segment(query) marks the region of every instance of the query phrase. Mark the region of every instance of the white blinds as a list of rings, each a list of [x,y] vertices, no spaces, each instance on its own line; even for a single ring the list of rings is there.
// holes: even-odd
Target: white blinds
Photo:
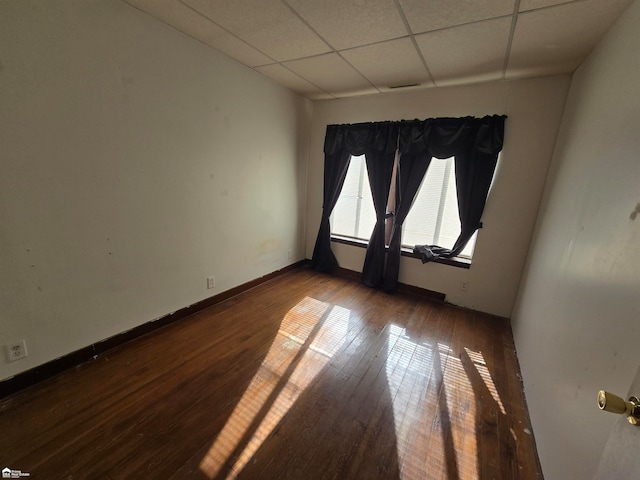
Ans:
[[[365,157],[361,156],[352,156],[343,188],[338,201],[332,213],[332,226],[331,231],[336,234],[369,240],[376,222],[376,217],[367,173]]]
[[[446,159],[433,158],[414,201],[413,205],[404,223],[402,241],[403,245],[412,247],[416,245],[436,245],[447,248],[452,248],[460,233],[460,224],[458,212],[456,191],[454,157]],[[474,235],[460,255],[471,257],[477,235]]]

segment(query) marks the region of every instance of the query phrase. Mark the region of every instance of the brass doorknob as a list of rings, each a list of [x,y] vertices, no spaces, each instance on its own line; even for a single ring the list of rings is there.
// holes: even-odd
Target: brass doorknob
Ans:
[[[636,425],[640,425],[640,401],[636,396],[631,396],[628,401],[618,396],[603,390],[598,391],[598,407],[602,410],[618,414],[626,414],[629,423]]]

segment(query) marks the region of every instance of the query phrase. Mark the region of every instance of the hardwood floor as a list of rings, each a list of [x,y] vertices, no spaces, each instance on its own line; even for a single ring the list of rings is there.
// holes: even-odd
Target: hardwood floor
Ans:
[[[408,295],[388,295],[355,282],[299,268],[254,289],[134,341],[80,366],[0,402],[0,465],[30,473],[33,479],[182,479],[186,478],[297,479],[407,479],[542,478],[522,392],[510,326],[504,320]]]

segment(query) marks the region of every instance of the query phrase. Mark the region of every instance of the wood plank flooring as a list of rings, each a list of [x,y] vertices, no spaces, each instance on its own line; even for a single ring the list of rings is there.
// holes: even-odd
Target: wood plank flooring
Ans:
[[[114,350],[96,359],[0,402],[0,466],[30,473],[32,479],[306,479],[525,479],[542,478],[524,400],[510,326],[504,320],[409,295],[383,293],[356,282],[299,268],[258,287]]]

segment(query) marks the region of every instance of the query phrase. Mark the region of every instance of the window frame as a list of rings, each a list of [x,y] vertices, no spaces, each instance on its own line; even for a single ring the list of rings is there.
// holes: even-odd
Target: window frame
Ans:
[[[337,234],[331,233],[331,242],[366,249],[368,246],[368,240],[363,240],[358,238],[345,236]],[[431,263],[437,263],[467,269],[471,268],[472,259],[467,257],[452,257],[450,258],[440,258],[429,261]],[[401,247],[401,257],[407,257],[421,260],[420,254],[414,253],[412,249]],[[388,251],[388,246],[385,246],[385,251]]]

